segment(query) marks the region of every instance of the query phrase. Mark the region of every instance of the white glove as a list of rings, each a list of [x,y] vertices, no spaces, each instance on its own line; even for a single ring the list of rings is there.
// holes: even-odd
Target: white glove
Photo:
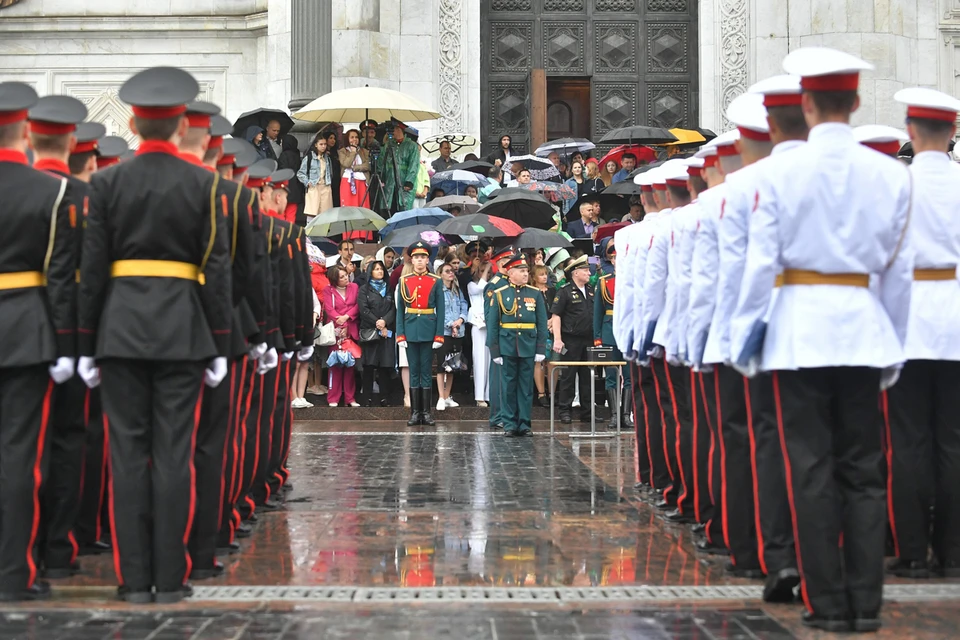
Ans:
[[[302,348],[298,355],[298,360],[301,362],[306,362],[310,360],[313,356],[314,352],[314,348],[311,344],[307,346]]]
[[[662,346],[658,345],[654,345],[648,353],[649,357],[658,359],[663,358],[664,354],[664,350]]]
[[[432,347],[435,350],[440,349],[443,345],[443,343],[439,342],[433,342]]]
[[[901,366],[895,366],[893,367],[886,368],[881,371],[880,388],[881,391],[885,391],[892,387],[898,380],[900,375],[901,370]]]
[[[224,357],[215,357],[210,363],[204,374],[204,380],[206,385],[212,388],[217,387],[223,380],[226,376],[228,370],[227,359]]]
[[[498,357],[493,359],[493,362],[498,365],[503,365],[503,359],[502,357]]]
[[[252,360],[256,360],[262,357],[267,350],[267,344],[264,342],[258,344],[250,346],[248,350],[248,357]]]
[[[405,341],[400,341],[396,344],[398,344],[398,347],[406,349],[408,346],[407,342],[404,340]]]
[[[279,360],[277,352],[275,348],[270,348],[260,357],[257,371],[261,376],[277,366]]]
[[[682,364],[682,361],[677,354],[666,354],[665,358],[668,364],[672,366],[678,366]]]
[[[536,354],[535,357],[535,362],[538,363],[542,362],[546,359],[544,354]]]
[[[282,355],[283,361],[288,361],[292,359],[296,352],[292,351],[288,352],[284,352]]]
[[[68,380],[74,375],[75,369],[75,359],[67,357],[59,357],[55,362],[49,366],[48,370],[51,378],[56,384],[60,384]]]
[[[80,376],[88,388],[92,389],[96,387],[100,384],[100,371],[96,364],[95,359],[91,357],[81,356],[77,366],[77,371]]]
[[[760,370],[760,357],[756,356],[749,359],[746,365],[733,364],[733,367],[744,376],[748,378],[754,378]]]

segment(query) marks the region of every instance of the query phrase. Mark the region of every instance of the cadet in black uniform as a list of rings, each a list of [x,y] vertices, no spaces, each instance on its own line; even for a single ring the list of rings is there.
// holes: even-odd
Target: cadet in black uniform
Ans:
[[[0,83],[0,202],[4,203],[3,224],[0,228],[0,371],[0,474],[4,478],[0,501],[3,520],[0,530],[0,601],[32,600],[49,596],[49,585],[37,581],[38,570],[34,551],[40,515],[37,509],[44,469],[43,451],[50,426],[49,418],[54,385],[70,378],[74,370],[75,338],[75,289],[76,255],[74,230],[66,198],[67,180],[27,166],[27,111],[38,102],[35,91],[22,83]]]
[[[182,161],[176,145],[187,132],[186,105],[199,92],[198,82],[182,69],[154,68],[136,74],[120,89],[119,97],[133,106],[133,126],[142,140],[135,158],[93,175],[92,198],[84,236],[80,288],[80,373],[88,385],[96,385],[102,372],[102,400],[107,417],[111,460],[111,510],[115,533],[114,552],[121,597],[132,603],[180,601],[192,566],[185,548],[195,512],[193,452],[203,383],[215,388],[226,375],[230,341],[231,305],[230,253],[224,217],[217,204],[219,175]]]
[[[589,282],[590,272],[587,255],[570,261],[565,270],[568,282],[557,292],[551,312],[555,318],[553,350],[559,354],[561,362],[584,362],[588,360],[587,349],[593,345],[594,290]],[[556,392],[558,410],[561,422],[567,424],[572,422],[571,412],[574,395],[574,378],[578,375],[577,368],[570,367],[561,371]],[[584,368],[579,374],[580,407],[581,421],[589,423],[591,419],[590,402],[590,378]]]
[[[79,510],[84,448],[86,435],[85,414],[87,388],[78,377],[72,377],[56,386],[48,442],[49,470],[42,492],[39,555],[43,578],[67,578],[80,570],[76,560],[79,549],[72,531]],[[72,229],[74,269],[79,269],[79,247],[83,213],[88,207],[88,184],[72,177],[68,163],[71,147],[75,142],[76,126],[87,116],[87,109],[78,99],[66,96],[48,96],[40,99],[29,113],[30,140],[35,159],[34,167],[68,181],[65,197]]]

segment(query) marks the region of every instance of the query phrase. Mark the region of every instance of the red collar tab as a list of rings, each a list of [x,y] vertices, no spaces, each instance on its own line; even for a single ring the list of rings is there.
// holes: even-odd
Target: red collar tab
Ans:
[[[957,118],[957,112],[953,111],[927,107],[909,106],[907,110],[907,117],[911,118],[928,119],[949,122],[955,122]]]
[[[190,128],[198,128],[209,129],[211,124],[211,118],[209,114],[192,113],[188,113],[187,117]]]
[[[10,162],[19,164],[28,165],[28,160],[26,154],[17,150],[0,148],[0,162]]]
[[[666,181],[666,185],[669,186],[687,188],[687,181],[678,179],[669,179]]]
[[[97,168],[102,169],[120,163],[120,157],[97,157]]]
[[[78,142],[71,155],[75,155],[90,152],[97,150],[98,146],[96,140],[91,140],[93,141]]]
[[[864,142],[863,145],[876,151],[892,156],[897,156],[901,147],[901,143],[896,140],[891,141],[881,142]]]
[[[266,213],[267,216],[274,218],[279,218],[281,217],[278,211],[270,209]]]
[[[717,147],[717,157],[730,157],[740,155],[735,145],[730,144]]]
[[[52,158],[43,158],[35,161],[34,166],[35,169],[45,171],[59,173],[65,175],[70,175],[69,165],[59,160]]]
[[[801,88],[805,91],[820,91],[824,92],[843,91],[857,91],[859,83],[859,72],[832,74],[818,76],[801,77]]]
[[[28,110],[20,110],[16,111],[0,111],[0,126],[25,121],[28,116]]]
[[[37,120],[31,120],[29,123],[29,128],[32,133],[43,135],[63,135],[71,133],[76,130],[76,124],[66,123],[56,123]]]
[[[213,149],[221,147],[223,143],[223,136],[212,136],[209,144],[207,149]]]
[[[802,101],[802,94],[798,93],[793,93],[789,94],[768,94],[764,96],[764,106],[767,108],[789,106],[800,106]]]
[[[763,142],[769,142],[771,139],[769,133],[759,131],[745,127],[738,127],[738,129],[742,138]]]
[[[179,151],[176,145],[169,141],[153,140],[143,140],[134,155],[138,156],[149,153],[163,153],[175,156],[180,157]]]
[[[134,115],[140,118],[151,119],[165,119],[170,118],[184,114],[187,109],[186,105],[179,105],[170,107],[154,107],[132,106],[132,111]]]
[[[232,165],[235,161],[235,155],[230,155],[228,154],[221,157],[217,163],[218,166],[227,166]]]

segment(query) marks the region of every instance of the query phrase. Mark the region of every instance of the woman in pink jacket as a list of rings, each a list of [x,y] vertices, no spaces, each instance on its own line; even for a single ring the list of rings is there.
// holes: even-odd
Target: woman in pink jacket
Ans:
[[[334,322],[338,341],[347,338],[359,343],[359,326],[358,285],[349,282],[349,275],[341,266],[337,265],[328,269],[328,275],[331,285],[324,290],[322,306],[326,323]],[[329,406],[337,407],[342,395],[349,406],[360,407],[355,398],[356,381],[353,368],[340,365],[330,368],[330,377],[328,397]]]

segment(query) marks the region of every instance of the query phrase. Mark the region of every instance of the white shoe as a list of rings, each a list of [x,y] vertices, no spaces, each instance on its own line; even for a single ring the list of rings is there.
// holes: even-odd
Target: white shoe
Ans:
[[[356,402],[353,402],[349,403],[349,406],[354,407],[358,407],[362,406],[358,403]]]
[[[487,402],[482,400],[477,400],[476,403],[478,407],[488,407],[488,403]]]
[[[305,408],[304,400],[300,398],[294,398],[291,402],[291,408],[297,409],[301,408]]]
[[[446,407],[446,403],[443,397],[439,398],[436,407],[437,411],[444,411]]]
[[[455,408],[461,406],[456,402],[454,401],[452,397],[445,400],[445,404],[447,408]]]
[[[315,406],[314,404],[304,398],[300,398],[301,404],[302,404],[302,408],[310,408]]]
[[[338,403],[329,403],[329,407],[338,407]]]

